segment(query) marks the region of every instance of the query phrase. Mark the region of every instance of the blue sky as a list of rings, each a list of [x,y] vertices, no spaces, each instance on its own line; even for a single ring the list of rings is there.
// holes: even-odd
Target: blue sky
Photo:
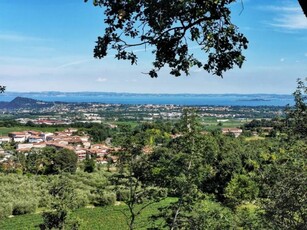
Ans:
[[[7,90],[24,92],[39,91],[65,91],[69,92],[84,91],[113,92],[160,93],[266,93],[289,94],[293,92],[296,86],[296,78],[307,78],[307,20],[299,7],[298,1],[282,0],[243,0],[244,7],[243,12],[240,1],[232,6],[232,13],[233,21],[246,36],[249,41],[249,48],[244,53],[247,59],[242,68],[236,68],[226,73],[223,79],[211,75],[204,71],[193,69],[190,76],[183,76],[176,78],[168,74],[168,69],[161,70],[157,79],[152,79],[141,72],[148,72],[152,59],[151,52],[138,51],[140,58],[137,66],[131,66],[128,62],[118,61],[110,56],[101,60],[93,59],[93,50],[97,36],[103,34],[104,27],[103,20],[103,10],[81,0],[0,0],[0,84],[7,86]]]

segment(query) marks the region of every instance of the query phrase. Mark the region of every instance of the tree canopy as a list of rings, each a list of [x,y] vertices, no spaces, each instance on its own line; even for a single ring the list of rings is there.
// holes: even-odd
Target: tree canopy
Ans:
[[[307,2],[303,0],[299,0],[299,2],[304,13],[307,18]]]
[[[294,137],[302,138],[306,138],[307,134],[307,85],[305,85],[305,82],[307,82],[307,77],[304,81],[300,79],[297,80],[297,88],[295,92],[293,93],[295,104],[291,109],[291,107],[286,110],[287,115],[286,120],[286,125],[288,129],[289,135],[289,136]]]
[[[248,41],[246,38],[231,21],[231,17],[230,4],[236,2],[236,0],[209,0],[205,1],[193,0],[149,0],[120,0],[116,1],[102,0],[93,0],[94,5],[104,9],[106,27],[103,36],[99,36],[94,49],[94,57],[101,59],[105,57],[110,49],[116,50],[115,58],[129,61],[136,65],[138,57],[132,48],[141,46],[145,49],[149,48],[155,57],[152,69],[147,73],[152,77],[158,77],[157,72],[163,67],[168,65],[170,69],[170,74],[177,76],[184,74],[189,75],[190,69],[194,67],[202,68],[208,72],[218,76],[222,76],[224,72],[236,66],[241,67],[245,59],[242,53],[243,49],[247,48]],[[197,57],[190,51],[195,47],[199,48],[207,58],[201,57]]]
[[[4,86],[0,85],[0,93],[3,93],[5,90],[6,86]]]

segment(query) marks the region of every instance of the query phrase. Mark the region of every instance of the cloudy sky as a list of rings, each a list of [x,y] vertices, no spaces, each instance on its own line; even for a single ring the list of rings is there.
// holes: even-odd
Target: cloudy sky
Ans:
[[[160,71],[159,78],[153,79],[141,73],[149,71],[152,58],[149,52],[139,51],[140,59],[137,66],[132,66],[127,62],[114,60],[111,56],[101,60],[93,59],[93,50],[97,36],[103,34],[104,27],[103,20],[103,10],[81,0],[0,0],[0,85],[6,85],[8,91],[28,92],[33,91],[64,91],[68,92],[85,91],[112,92],[160,93],[268,93],[289,94],[294,91],[296,84],[296,78],[307,78],[307,20],[299,7],[298,1],[288,0],[243,0],[244,10],[240,2],[232,6],[232,16],[234,22],[246,36],[250,42],[248,50],[244,53],[247,59],[241,70],[237,68],[226,73],[223,79],[195,69],[190,76],[182,76],[178,78],[169,75],[167,69]]]

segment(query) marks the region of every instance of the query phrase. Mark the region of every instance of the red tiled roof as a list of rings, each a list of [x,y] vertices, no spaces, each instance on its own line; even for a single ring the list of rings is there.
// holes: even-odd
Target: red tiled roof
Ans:
[[[42,139],[42,137],[33,135],[28,138],[35,139]]]
[[[9,135],[24,135],[22,136],[26,135],[26,132],[10,132]]]
[[[242,129],[234,128],[224,128],[223,127],[222,132],[242,132]]]

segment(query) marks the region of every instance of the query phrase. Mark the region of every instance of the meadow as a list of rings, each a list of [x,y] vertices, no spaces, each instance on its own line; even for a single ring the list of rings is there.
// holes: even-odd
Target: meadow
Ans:
[[[119,230],[123,230],[128,229],[124,213],[128,214],[127,213],[127,207],[122,203],[113,206],[99,207],[94,207],[90,206],[85,208],[81,208],[71,213],[73,218],[78,218],[81,223],[80,230],[89,230],[87,229],[96,230]],[[29,214],[11,217],[0,221],[0,230],[30,230],[39,229],[38,225],[42,223],[42,219],[41,214],[38,213],[34,214]],[[152,205],[146,208],[137,219],[136,225],[137,229],[146,229],[149,227],[153,226],[148,219],[151,214],[157,213],[159,207],[165,206],[175,200],[174,198],[168,198],[160,202]]]

